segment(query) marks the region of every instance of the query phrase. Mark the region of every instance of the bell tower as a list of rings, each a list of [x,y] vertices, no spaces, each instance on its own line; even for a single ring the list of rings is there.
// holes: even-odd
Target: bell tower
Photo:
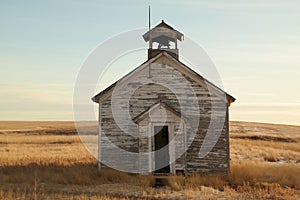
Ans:
[[[177,59],[179,58],[179,53],[178,48],[177,41],[183,41],[184,37],[184,35],[169,25],[164,22],[164,20],[162,20],[162,22],[149,31],[143,35],[144,40],[149,43],[148,55],[148,59],[150,59],[154,57],[163,51],[167,52],[168,54]]]

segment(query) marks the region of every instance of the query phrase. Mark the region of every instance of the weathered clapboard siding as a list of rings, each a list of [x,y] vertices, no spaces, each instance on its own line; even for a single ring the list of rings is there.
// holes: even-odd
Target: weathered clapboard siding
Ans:
[[[186,132],[178,131],[180,123],[178,120],[172,120],[174,133],[180,135],[175,142],[174,151],[175,155],[179,157],[175,163],[175,170],[185,170],[189,173],[201,171],[206,172],[216,172],[224,173],[228,171],[229,164],[228,145],[229,140],[228,135],[228,120],[227,118],[222,129],[222,133],[212,151],[203,158],[199,158],[199,150],[207,133],[208,125],[213,122],[221,121],[224,114],[224,107],[227,108],[227,102],[216,94],[211,94],[205,82],[197,82],[190,77],[173,67],[175,66],[179,67],[177,63],[163,55],[155,61],[156,64],[152,64],[150,69],[154,82],[163,83],[176,89],[176,95],[169,89],[164,86],[156,84],[149,84],[143,85],[149,78],[149,68],[145,67],[137,73],[129,84],[124,83],[124,88],[140,86],[129,99],[126,92],[120,92],[118,98],[129,100],[129,110],[131,119],[143,112],[160,100],[171,106],[176,112],[181,113],[179,102],[181,100],[185,109],[186,119],[185,126]],[[139,139],[124,133],[115,122],[111,108],[111,94],[101,103],[100,111],[102,132],[109,140],[101,140],[101,162],[112,162],[115,157],[115,152],[109,149],[112,143],[127,151],[143,154],[152,151],[151,140],[149,136],[150,129],[145,129],[134,126],[128,127],[132,135],[139,136]],[[151,164],[153,167],[153,158],[141,156],[138,164],[124,158],[121,164],[128,169],[133,169],[139,171],[151,171]],[[183,76],[189,83],[196,95],[195,97],[191,96],[187,98],[185,94],[188,89],[186,85],[181,84]],[[194,116],[199,115],[193,107],[193,102],[198,103],[200,112],[200,120],[199,122],[194,123]],[[219,106],[214,113],[214,118],[211,117],[212,113],[212,100]],[[179,152],[184,150],[186,143],[192,143],[187,149],[186,154],[178,156]],[[197,128],[198,130],[195,138],[190,138],[190,133]],[[149,124],[149,120],[144,120],[144,125]],[[195,124],[200,126],[194,128]],[[124,118],[128,117],[124,115]]]
[[[101,158],[101,162],[107,165],[112,166],[120,166],[120,169],[123,165],[124,169],[130,169],[134,171],[138,170],[138,163],[134,163],[131,158],[122,157],[122,159],[119,159],[120,153],[112,148],[112,144],[116,145],[120,148],[130,152],[138,152],[138,140],[131,136],[124,133],[115,122],[112,114],[111,105],[111,98],[107,98],[106,100],[101,103],[100,113],[101,117],[101,137],[98,139],[101,140],[101,146],[97,147],[101,149],[101,155],[98,157]]]
[[[184,129],[184,127],[180,127],[180,123],[179,125],[178,123],[174,125],[174,132],[175,132],[177,136],[175,144],[175,155],[177,158],[175,164],[175,169],[178,170],[184,170],[185,168],[185,164],[186,162],[185,157],[185,153],[183,154],[180,152],[185,152],[185,140],[186,134],[183,129]]]

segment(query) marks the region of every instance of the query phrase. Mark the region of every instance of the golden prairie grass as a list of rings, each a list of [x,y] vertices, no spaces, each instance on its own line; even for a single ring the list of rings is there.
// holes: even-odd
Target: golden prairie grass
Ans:
[[[264,164],[254,163],[250,162],[252,163],[247,163],[235,165],[232,166],[230,174],[225,176],[218,176],[199,174],[195,174],[185,178],[182,176],[170,176],[168,179],[170,186],[176,189],[182,189],[182,187],[192,188],[200,186],[205,186],[212,187],[219,190],[223,190],[227,186],[237,189],[236,188],[245,184],[254,185],[258,183],[275,183],[285,188],[289,188],[300,189],[300,177],[298,176],[300,173],[300,168],[295,165],[289,164],[281,166],[274,166],[270,164]]]
[[[22,199],[22,194],[25,199],[32,198],[32,196],[36,196],[41,199],[46,196],[51,198],[56,196],[61,198],[84,199],[108,199],[108,196],[113,197],[129,197],[136,194],[140,194],[150,188],[154,183],[154,176],[149,176],[133,175],[107,168],[99,171],[95,165],[75,165],[66,167],[58,166],[41,166],[32,164],[27,166],[8,166],[0,168],[0,177],[3,177],[0,181],[0,196],[8,196],[7,199],[12,196],[12,194]]]
[[[276,162],[281,161],[289,163],[300,163],[300,153],[299,145],[300,147],[300,142],[292,143],[276,142],[268,141],[270,142],[262,141],[257,141],[237,139],[231,139],[231,146],[235,148],[231,148],[231,157],[234,161],[239,162],[243,162],[244,160],[261,161]]]
[[[168,183],[173,190],[178,191],[184,191],[189,197],[194,195],[192,191],[203,190],[205,189],[207,196],[212,196],[211,200],[217,195],[218,198],[222,197],[232,199],[298,199],[299,193],[298,191],[300,187],[300,177],[297,175],[300,174],[300,169],[298,166],[292,165],[279,166],[275,167],[271,165],[259,163],[245,163],[241,165],[233,165],[230,174],[225,176],[216,176],[199,174],[195,174],[185,178],[182,176],[172,176],[168,177]],[[206,188],[212,188],[209,190]]]
[[[179,176],[173,176],[171,179],[171,190],[167,188],[155,189],[148,186],[140,187],[138,180],[146,178],[126,175],[121,175],[118,179],[113,178],[120,172],[109,171],[104,174],[106,174],[106,178],[100,176],[95,178],[99,179],[105,182],[105,184],[93,182],[85,182],[88,180],[77,179],[73,180],[71,179],[59,184],[48,183],[44,185],[38,179],[37,190],[36,194],[34,191],[34,183],[23,185],[19,185],[13,191],[11,188],[12,183],[6,186],[10,188],[1,187],[0,192],[0,196],[7,197],[4,199],[17,199],[14,197],[22,197],[19,199],[31,199],[35,195],[39,199],[43,199],[43,197],[52,198],[56,197],[62,199],[62,198],[71,199],[114,199],[118,198],[123,199],[175,199],[199,199],[200,195],[202,199],[220,199],[218,198],[228,199],[297,199],[297,194],[295,190],[287,187],[283,187],[276,183],[271,183],[255,181],[252,185],[252,183],[243,181],[243,184],[231,185],[231,180],[227,177],[219,177],[199,175],[194,175],[186,179]],[[174,181],[181,188],[173,190]],[[78,185],[70,183],[77,183]]]
[[[231,122],[231,128],[232,132],[230,134],[231,153],[232,163],[243,163],[245,160],[250,161],[262,161],[271,162],[292,163],[296,164],[300,162],[300,128],[296,126],[281,125],[267,124],[251,123]]]
[[[46,193],[48,194],[42,193],[37,196],[34,192],[28,191],[24,192],[20,190],[11,190],[13,189],[6,191],[0,190],[0,199],[11,200],[26,200],[31,199],[35,200],[40,199],[47,199],[72,200],[123,200],[138,199],[140,198],[126,197],[116,196],[96,194],[84,194],[86,193],[81,194],[77,194],[59,193]]]
[[[227,199],[295,199],[299,198],[300,180],[300,167],[299,163],[300,157],[300,133],[300,128],[295,127],[270,125],[266,124],[232,122],[231,127],[234,131],[231,135],[231,173],[227,176],[211,176],[200,174],[192,175],[186,178],[182,176],[171,176],[167,178],[168,187],[158,188],[151,187],[154,183],[154,176],[132,175],[109,169],[97,170],[97,160],[87,152],[76,133],[73,122],[0,122],[0,199],[35,199],[35,195],[39,199],[175,199],[200,199],[216,199],[220,198]]]
[[[95,158],[89,154],[85,148],[82,144],[78,135],[67,135],[69,136],[61,135],[22,135],[15,133],[8,134],[0,134],[0,143],[1,145],[0,150],[1,166],[18,166],[27,165],[33,163],[40,165],[50,165],[48,164],[63,166],[67,166],[80,163],[85,164],[91,163],[95,163]]]
[[[77,133],[73,122],[0,122],[0,166],[23,166],[33,163],[44,166],[48,165],[69,166],[75,164],[91,164],[96,162],[95,158],[89,154],[83,145]],[[87,122],[84,126],[90,126],[90,130],[94,132],[97,130],[93,122]],[[92,143],[96,144],[98,140],[96,136],[90,135]]]
[[[300,189],[300,166],[293,164],[286,164],[278,166],[274,166],[273,164],[265,163],[250,162],[250,163],[245,162],[245,163],[237,165],[233,165],[231,169],[231,173],[229,179],[230,184],[234,186],[238,185],[242,185],[244,183],[248,183],[255,186],[255,183],[259,182],[276,183],[283,187],[293,188],[296,189]]]

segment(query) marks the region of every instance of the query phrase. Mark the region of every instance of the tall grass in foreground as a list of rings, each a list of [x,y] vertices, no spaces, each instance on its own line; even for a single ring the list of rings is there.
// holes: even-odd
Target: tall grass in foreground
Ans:
[[[169,184],[175,189],[179,190],[185,187],[189,188],[193,188],[201,186],[207,186],[212,187],[219,190],[224,190],[225,187],[230,187],[234,189],[238,189],[238,187],[247,185],[256,187],[260,184],[264,184],[266,183],[273,184],[273,183],[284,188],[291,188],[299,190],[300,188],[300,166],[292,164],[288,164],[279,166],[275,166],[271,164],[262,163],[258,163],[250,162],[252,163],[247,163],[235,165],[231,166],[231,174],[224,176],[215,176],[199,174],[192,175],[186,178],[179,176],[169,176]]]
[[[77,165],[65,167],[59,166],[40,166],[36,165],[22,166],[8,166],[0,168],[0,199],[35,199],[34,195],[39,199],[52,199],[56,197],[60,199],[112,199],[121,197],[125,199],[139,199],[148,198],[155,199],[166,198],[177,193],[181,195],[184,194],[183,198],[195,198],[200,195],[204,195],[203,199],[213,199],[221,197],[233,199],[288,199],[297,196],[296,190],[300,190],[300,167],[292,164],[276,166],[270,164],[256,163],[247,163],[239,165],[233,165],[231,169],[231,174],[226,176],[214,176],[199,174],[190,175],[186,178],[182,176],[169,176],[167,179],[167,184],[171,189],[164,188],[157,190],[152,187],[154,184],[154,176],[148,176],[129,174],[110,169],[106,169],[98,170],[95,165]]]
[[[106,169],[99,170],[96,165],[75,165],[66,167],[56,166],[40,166],[32,164],[28,166],[18,166],[0,167],[0,184],[10,184],[29,185],[33,185],[37,181],[42,184],[52,184],[75,185],[86,185],[115,184],[122,183],[129,184],[133,184],[141,186],[150,186],[154,181],[153,176],[132,175],[122,172],[108,168]]]
[[[172,176],[168,177],[168,183],[171,187],[173,189],[177,191],[189,189],[194,190],[203,186],[209,187],[217,190],[218,191],[224,191],[227,195],[232,193],[233,197],[238,195],[237,199],[290,199],[292,198],[297,199],[297,192],[300,188],[300,167],[296,165],[290,164],[278,166],[275,166],[271,164],[261,163],[253,163],[246,163],[238,165],[233,165],[231,169],[231,174],[224,176],[215,176],[199,174],[195,174],[185,178],[182,176]]]
[[[81,199],[130,199],[125,196],[127,192],[146,191],[150,186],[154,184],[154,176],[149,176],[133,175],[107,168],[105,169],[99,170],[96,165],[77,165],[64,167],[62,166],[41,166],[32,164],[27,166],[12,166],[0,167],[0,199],[6,199],[8,200],[17,199]]]
[[[108,195],[85,194],[70,194],[72,195],[65,193],[58,193],[42,194],[38,196],[38,197],[33,194],[29,192],[25,193],[18,191],[11,190],[7,191],[4,191],[0,190],[0,199],[11,200],[30,200],[28,199],[36,200],[40,199],[63,200],[128,200],[132,198],[128,197],[115,197]]]

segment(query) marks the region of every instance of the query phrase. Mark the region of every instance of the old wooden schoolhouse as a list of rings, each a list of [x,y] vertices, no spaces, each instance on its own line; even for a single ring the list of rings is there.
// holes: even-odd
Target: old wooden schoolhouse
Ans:
[[[200,172],[229,174],[230,163],[229,144],[229,107],[236,99],[228,94],[205,78],[180,61],[177,42],[184,39],[184,35],[163,21],[143,35],[144,41],[149,42],[148,59],[138,67],[92,98],[93,101],[99,104],[99,152],[98,157],[99,167],[109,166],[120,170],[147,174],[156,173],[180,173],[188,174]]]

